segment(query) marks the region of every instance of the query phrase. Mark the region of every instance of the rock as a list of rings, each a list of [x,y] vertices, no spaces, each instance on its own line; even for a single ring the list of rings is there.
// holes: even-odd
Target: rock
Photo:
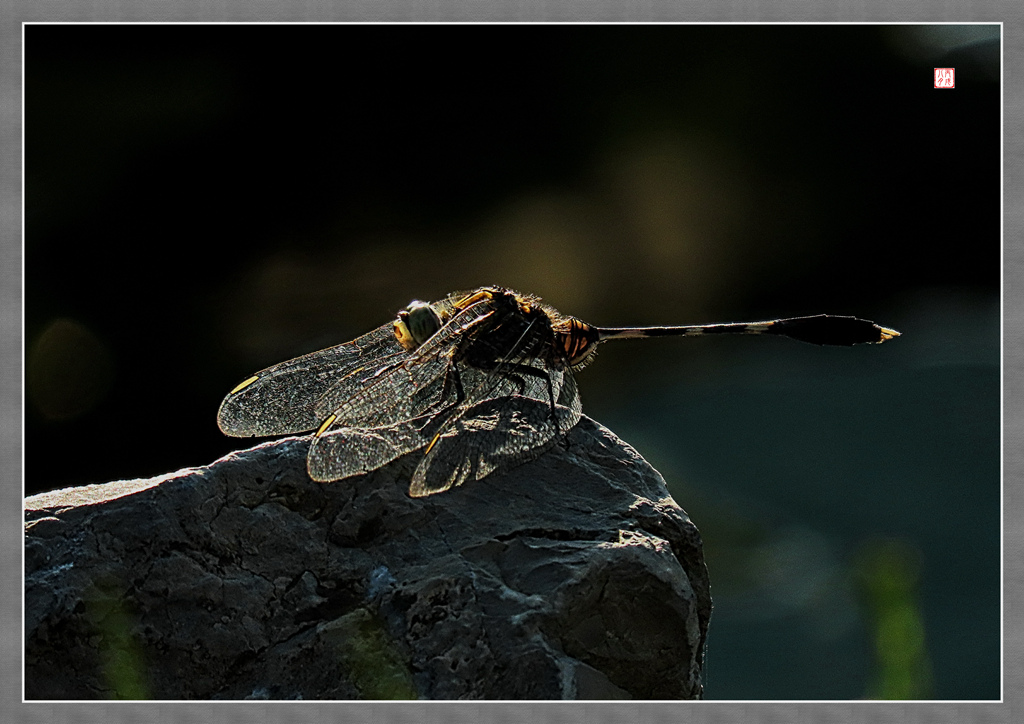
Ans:
[[[712,605],[699,532],[669,495],[662,477],[633,449],[585,416],[567,439],[533,461],[438,495],[412,499],[406,492],[416,453],[363,476],[326,484],[310,481],[304,464],[309,439],[289,437],[232,454],[210,465],[155,478],[56,491],[26,498],[26,697],[32,699],[154,698],[159,699],[668,699],[701,697],[704,645]]]

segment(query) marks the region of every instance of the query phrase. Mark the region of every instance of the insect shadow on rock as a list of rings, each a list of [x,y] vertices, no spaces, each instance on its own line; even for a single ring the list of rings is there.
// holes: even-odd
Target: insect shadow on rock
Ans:
[[[415,301],[398,313],[398,318],[354,340],[274,365],[245,379],[224,398],[218,414],[218,425],[225,434],[238,437],[280,435],[315,431],[306,462],[311,478],[325,483],[375,470],[411,452],[422,451],[410,484],[410,496],[419,497],[434,494],[536,458],[580,421],[581,403],[573,373],[592,361],[598,343],[611,339],[728,334],[765,334],[783,336],[819,345],[877,344],[899,336],[899,332],[856,317],[819,315],[758,322],[665,327],[601,328],[562,314],[533,297],[495,286],[454,293],[435,303]]]

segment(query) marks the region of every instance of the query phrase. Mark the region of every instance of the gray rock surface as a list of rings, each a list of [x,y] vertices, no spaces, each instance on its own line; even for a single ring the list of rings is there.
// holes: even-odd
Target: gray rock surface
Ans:
[[[152,698],[157,699],[460,699],[671,699],[700,697],[704,644],[712,606],[699,532],[668,494],[662,477],[627,444],[585,417],[569,435],[569,446],[557,445],[536,460],[442,494],[416,499],[407,496],[411,460],[399,460],[367,475],[328,484],[311,482],[305,470],[306,438],[280,439],[227,456],[211,465],[146,480],[116,482],[42,494],[26,499],[26,696],[30,699]]]

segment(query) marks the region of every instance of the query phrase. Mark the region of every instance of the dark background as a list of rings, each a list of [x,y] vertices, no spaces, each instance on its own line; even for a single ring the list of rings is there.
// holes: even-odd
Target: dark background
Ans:
[[[880,348],[824,349],[773,339],[652,340],[608,345],[579,379],[585,410],[651,459],[704,534],[716,605],[709,641],[707,693],[710,698],[844,699],[884,695],[878,569],[893,560],[923,642],[909,668],[924,698],[982,699],[999,697],[1000,405],[1000,105],[998,28],[829,26],[27,26],[25,49],[25,493],[201,466],[247,443],[222,437],[214,422],[219,399],[241,379],[268,364],[349,339],[390,320],[410,300],[496,283],[539,295],[564,312],[607,326],[741,321],[824,312],[868,317],[905,334]],[[932,88],[934,66],[956,66],[956,89]]]

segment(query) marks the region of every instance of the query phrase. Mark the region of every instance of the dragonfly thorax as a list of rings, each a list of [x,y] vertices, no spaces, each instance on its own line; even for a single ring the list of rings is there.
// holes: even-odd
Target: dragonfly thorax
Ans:
[[[495,287],[482,289],[478,294],[486,298],[489,311],[468,333],[455,358],[478,369],[490,370],[509,362],[532,360],[543,360],[547,366],[561,367],[553,343],[552,319],[546,309],[536,303],[532,298],[518,295],[508,290]]]

